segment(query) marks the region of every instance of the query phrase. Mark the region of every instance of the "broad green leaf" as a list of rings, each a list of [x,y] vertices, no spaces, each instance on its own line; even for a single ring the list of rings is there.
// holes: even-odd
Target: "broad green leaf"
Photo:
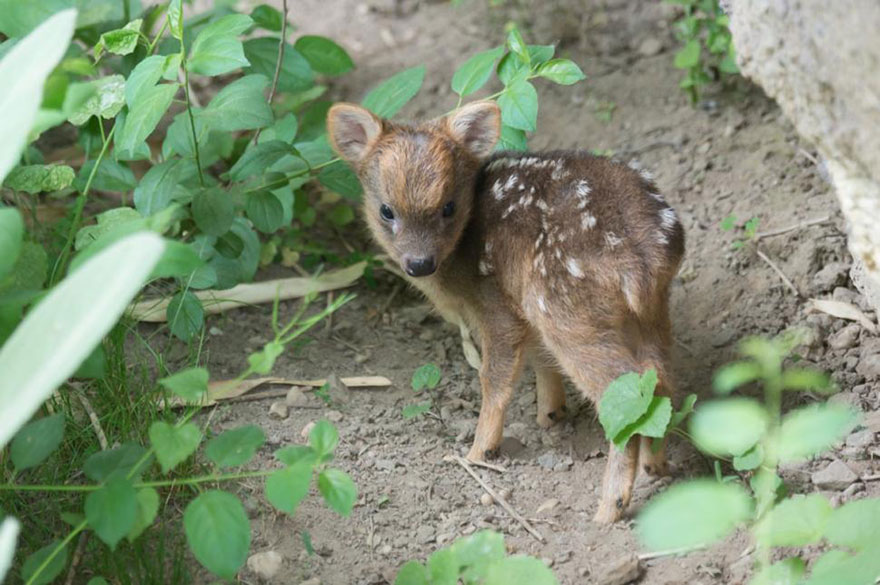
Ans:
[[[308,461],[310,465],[317,463],[317,454],[311,446],[307,445],[290,445],[275,451],[274,456],[279,461],[288,466],[293,465],[301,461]]]
[[[169,107],[178,89],[177,84],[160,84],[143,90],[129,108],[122,131],[116,135],[115,140],[117,148],[130,152],[145,142],[147,138],[155,129]]]
[[[538,109],[538,99],[536,90],[530,82],[524,79],[520,79],[511,83],[499,97],[497,101],[502,111],[502,122],[506,125],[526,131],[535,131]]]
[[[827,499],[819,494],[806,495],[797,495],[782,501],[771,509],[756,526],[754,532],[756,540],[767,547],[782,546],[803,546],[817,542],[821,539],[833,510]]]
[[[230,233],[239,239],[243,244],[241,253],[234,259],[227,258],[220,254],[215,254],[209,262],[209,266],[215,269],[217,274],[217,289],[231,288],[240,282],[252,280],[259,264],[260,252],[260,243],[256,234],[250,227],[244,218],[235,218]],[[278,351],[278,355],[283,351],[283,347]],[[271,368],[271,362],[267,365]]]
[[[22,246],[22,240],[24,233],[24,224],[20,213],[16,209],[8,208],[0,208],[0,282],[13,270],[21,252]]]
[[[815,370],[799,368],[792,368],[784,371],[782,375],[782,384],[785,389],[826,392],[834,392],[834,387],[832,379],[827,373]]]
[[[320,457],[333,453],[338,443],[338,432],[334,425],[328,421],[324,420],[319,420],[311,430],[309,434],[309,442],[311,446]]]
[[[199,256],[192,246],[183,243],[179,241],[168,241],[166,245],[166,250],[159,262],[151,274],[151,278],[178,278],[184,282],[189,282],[189,276],[194,272],[204,267],[205,263]]]
[[[45,251],[42,246],[34,242],[23,242],[16,261],[8,278],[0,286],[0,291],[37,291],[41,289],[47,276],[48,268],[48,259]]]
[[[278,84],[278,90],[284,92],[296,92],[308,89],[314,84],[314,74],[311,67],[305,57],[290,44],[286,42]],[[245,73],[262,75],[268,79],[273,79],[276,67],[279,47],[279,41],[272,38],[262,37],[245,41],[244,46],[245,55],[250,62],[250,67],[245,69]]]
[[[251,542],[250,525],[241,502],[233,495],[227,492],[212,489],[200,495],[187,506],[184,515],[184,525],[187,542],[197,560],[211,572],[225,579],[232,579],[246,561]]]
[[[347,52],[341,47],[329,38],[320,36],[304,35],[297,39],[293,47],[303,55],[314,71],[327,75],[340,75],[349,71],[354,68],[354,64]]]
[[[98,215],[96,224],[82,227],[76,235],[74,246],[74,250],[81,250],[119,228],[130,228],[130,231],[135,231],[143,228],[143,222],[141,217],[134,209],[127,207],[116,207],[108,210]]]
[[[802,559],[795,557],[791,557],[764,568],[757,573],[748,584],[751,585],[798,585],[801,581],[805,568],[805,564]]]
[[[675,55],[674,62],[674,67],[681,69],[688,69],[696,66],[700,63],[701,46],[699,40],[692,40],[687,42],[685,46]]]
[[[211,187],[196,192],[192,201],[192,214],[197,226],[205,233],[215,236],[221,236],[228,232],[234,219],[234,209],[231,194],[218,187]]]
[[[60,575],[67,565],[68,551],[67,546],[63,546],[58,554],[55,555],[45,568],[37,576],[36,571],[43,566],[43,565],[61,544],[61,542],[56,540],[36,551],[26,558],[21,568],[21,574],[22,580],[33,585],[47,585],[55,580]]]
[[[729,483],[722,484],[711,480],[697,480],[672,486],[668,490],[651,500],[638,516],[636,529],[643,544],[650,550],[664,550],[690,547],[710,544],[725,537],[740,523],[751,517],[752,502],[745,490],[737,484]]]
[[[4,520],[0,521],[0,582],[3,582],[12,564],[17,542],[20,526],[16,519],[8,515]]]
[[[195,73],[212,76],[224,74],[239,68],[248,66],[249,62],[245,56],[241,42],[237,37],[253,24],[252,19],[248,16],[240,14],[231,14],[222,17],[204,27],[195,38],[189,53],[188,60],[189,70]]]
[[[231,181],[241,181],[264,172],[284,156],[294,154],[291,145],[279,139],[260,143],[247,149],[229,171]]]
[[[428,400],[428,401],[420,403],[408,405],[402,408],[401,415],[406,419],[414,418],[422,415],[430,411],[433,405],[432,401]]]
[[[414,391],[418,392],[424,389],[435,389],[441,380],[442,374],[439,368],[435,364],[429,363],[421,366],[414,371],[411,382],[411,386]]]
[[[265,441],[265,434],[259,426],[253,425],[246,425],[241,427],[229,430],[212,439],[206,444],[205,455],[219,467],[232,467],[242,465],[250,461]]]
[[[515,53],[507,53],[501,58],[496,69],[496,72],[499,79],[505,86],[509,86],[514,82],[520,80],[525,80],[531,73],[530,67],[522,62]]]
[[[155,86],[162,76],[162,72],[166,61],[166,57],[159,55],[153,55],[147,57],[138,63],[136,67],[131,71],[125,85],[125,102],[130,107],[136,102],[145,91]]]
[[[270,373],[275,361],[284,351],[284,346],[280,343],[272,341],[266,344],[263,349],[248,356],[248,361],[249,365],[256,373],[265,375]]]
[[[514,27],[509,31],[507,39],[507,45],[512,53],[513,53],[523,62],[528,64],[531,60],[531,56],[528,51],[520,32]]]
[[[308,461],[301,461],[274,472],[267,477],[265,489],[267,499],[277,509],[286,513],[293,515],[301,501],[307,496],[312,475],[312,463]]]
[[[398,572],[393,585],[429,585],[426,567],[419,562],[412,560],[404,564]]]
[[[202,112],[200,117],[203,122],[213,129],[228,132],[261,128],[273,123],[273,114],[263,95],[264,90],[269,82],[267,78],[261,75],[247,75],[226,86],[216,95]]]
[[[841,550],[832,550],[822,555],[812,564],[810,577],[798,585],[873,585],[880,574],[880,556],[875,550],[867,550],[855,555],[850,554]]]
[[[284,209],[280,200],[271,191],[258,191],[247,196],[245,207],[247,216],[258,230],[264,233],[269,234],[273,233],[284,225]]]
[[[79,126],[84,124],[93,116],[106,119],[114,118],[125,104],[125,78],[117,73],[88,83],[94,88],[94,95],[84,102],[84,104],[69,115],[68,120],[73,124]]]
[[[504,51],[503,47],[498,47],[476,54],[466,61],[453,75],[451,85],[453,91],[461,96],[466,96],[480,89],[489,79],[493,71],[496,61],[500,58]]]
[[[500,139],[496,146],[496,150],[505,150],[524,151],[528,149],[527,139],[524,131],[506,125],[502,125]]]
[[[758,443],[741,455],[735,456],[733,458],[733,466],[736,471],[746,471],[755,469],[760,466],[764,459],[764,450],[760,443]]]
[[[155,450],[156,456],[164,473],[167,473],[195,452],[202,438],[201,430],[193,423],[188,422],[181,426],[172,425],[163,421],[156,421],[150,426],[149,433],[150,440]]]
[[[196,367],[192,367],[180,371],[172,375],[159,380],[159,384],[172,393],[191,403],[197,403],[202,399],[207,391],[207,387],[209,379],[209,372],[204,368]]]
[[[91,192],[95,190],[117,192],[127,192],[132,190],[137,186],[137,181],[131,169],[110,158],[105,157],[101,160],[90,187]],[[96,160],[88,160],[80,169],[78,176],[74,181],[73,185],[81,194],[85,189],[88,179],[95,164]]]
[[[126,537],[129,542],[136,540],[154,521],[157,516],[160,502],[158,493],[153,487],[146,487],[137,490],[136,496],[137,508],[137,513],[133,524]]]
[[[542,77],[561,85],[571,85],[579,81],[583,80],[585,76],[579,66],[572,61],[565,59],[554,59],[541,65],[538,69],[537,74]]]
[[[96,59],[100,58],[104,51],[120,55],[127,55],[132,53],[136,49],[138,41],[140,37],[140,32],[143,22],[141,18],[128,23],[122,28],[109,31],[102,34],[94,50],[94,54]]]
[[[698,448],[714,455],[732,454],[741,455],[753,447],[765,433],[767,428],[767,414],[764,408],[754,400],[742,398],[735,398],[707,403],[696,410],[690,421],[690,431]]]
[[[430,583],[433,585],[458,585],[459,562],[451,548],[447,548],[436,551],[428,558],[427,565],[427,570],[430,577]]]
[[[801,460],[825,451],[837,441],[843,439],[858,423],[860,415],[845,405],[822,403],[799,408],[784,416],[778,437],[778,456],[781,461]]]
[[[61,59],[67,49],[73,34],[76,12],[72,10],[64,10],[56,14],[44,13],[34,24],[46,19],[38,27],[8,50],[0,63],[0,78],[4,83],[4,91],[0,92],[0,110],[3,114],[0,130],[3,139],[0,148],[0,182],[4,179],[9,171],[18,161],[42,101],[45,80]],[[10,37],[23,36],[24,30],[12,31],[7,27],[2,31]],[[33,3],[16,3],[20,9],[30,12],[35,12]],[[0,14],[6,14],[13,7],[7,4],[0,9]],[[6,434],[14,434],[16,427],[7,427]],[[0,447],[5,443],[0,439]]]
[[[378,116],[385,118],[391,118],[418,93],[422,85],[425,72],[425,66],[417,66],[398,73],[380,84],[369,92],[361,104]]]
[[[92,258],[58,285],[29,313],[0,350],[0,439],[0,446],[4,445],[22,424],[30,418],[46,398],[71,375],[113,326],[126,308],[161,255],[164,247],[161,239],[153,234],[137,234],[121,240]],[[51,331],[63,331],[66,335],[46,335]]]
[[[4,180],[4,186],[17,191],[22,191],[31,194],[56,191],[63,189],[71,185],[75,177],[74,169],[66,165],[27,165],[15,167]]]
[[[559,585],[553,573],[541,560],[531,557],[519,555],[498,560],[489,566],[484,585]]]
[[[834,511],[825,527],[824,536],[831,544],[859,551],[875,550],[880,542],[880,499],[874,498],[850,501]]]
[[[182,41],[183,39],[184,18],[182,6],[182,0],[170,0],[167,12],[167,16],[169,27],[169,31],[174,38]]]
[[[186,184],[197,181],[197,169],[193,161],[174,157],[151,167],[142,178],[134,190],[133,199],[135,207],[142,216],[150,216],[167,208],[172,202],[184,200],[191,196]]]
[[[635,422],[624,428],[614,439],[614,443],[618,448],[623,449],[630,438],[636,434],[647,437],[662,438],[665,434],[671,418],[672,412],[671,400],[667,397],[654,396],[646,412]]]
[[[488,568],[492,563],[505,557],[504,537],[499,533],[487,530],[483,530],[467,537],[457,540],[451,547],[462,569],[462,576],[465,583],[478,583],[485,579]]]
[[[273,125],[265,130],[260,136],[260,144],[277,140],[288,144],[293,142],[297,135],[298,127],[298,122],[296,116],[292,113],[288,113],[283,117],[275,121]]]
[[[27,424],[15,435],[10,448],[10,457],[16,470],[21,471],[37,466],[44,461],[58,448],[64,435],[65,421],[64,414],[59,413],[54,415],[43,417]]]
[[[318,488],[329,507],[342,516],[347,517],[351,512],[353,506],[357,498],[357,489],[353,481],[344,471],[338,469],[330,468],[321,472],[318,477]]]
[[[762,374],[761,366],[757,363],[752,361],[742,361],[728,364],[724,366],[715,373],[713,380],[713,386],[716,393],[723,394],[727,394],[741,386],[761,378]]]
[[[167,320],[172,334],[184,341],[188,341],[201,330],[204,325],[204,311],[200,300],[191,291],[183,291],[176,294],[169,303],[166,310]]]
[[[135,524],[138,512],[138,506],[137,493],[130,480],[118,477],[110,480],[98,490],[89,493],[85,500],[85,516],[90,526],[101,539],[113,549],[119,541],[131,531]]]
[[[623,374],[612,382],[602,395],[599,406],[599,419],[609,441],[614,439],[628,426],[639,420],[647,411],[652,402],[654,390],[657,382],[657,376],[655,370],[650,370],[642,376],[634,372]]]
[[[356,175],[346,163],[339,161],[324,168],[318,175],[318,179],[321,184],[333,191],[352,201],[359,201],[362,193],[362,187]]]
[[[102,345],[98,345],[95,349],[83,362],[74,374],[75,378],[99,379],[103,379],[106,372],[106,356]]]
[[[540,65],[552,59],[555,52],[555,46],[551,45],[527,45],[527,49],[532,66]]]
[[[146,471],[151,463],[151,458],[145,458],[147,451],[143,446],[132,443],[125,443],[119,447],[95,453],[88,458],[83,466],[83,473],[94,482],[103,482],[116,477],[124,477],[130,475],[136,478]]]
[[[279,10],[267,4],[260,4],[251,11],[250,16],[254,22],[255,26],[274,32],[279,32],[282,30],[283,16]]]

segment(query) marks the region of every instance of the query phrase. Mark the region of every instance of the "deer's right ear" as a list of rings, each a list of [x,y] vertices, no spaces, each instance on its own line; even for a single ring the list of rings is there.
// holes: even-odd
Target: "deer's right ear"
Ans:
[[[339,153],[342,158],[352,163],[358,163],[363,159],[369,149],[382,132],[382,121],[368,110],[356,105],[343,103],[333,105],[328,112],[327,121],[329,139],[333,148]]]

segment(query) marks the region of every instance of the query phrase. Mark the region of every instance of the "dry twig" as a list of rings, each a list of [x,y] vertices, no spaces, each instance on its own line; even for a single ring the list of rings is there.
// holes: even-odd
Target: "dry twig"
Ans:
[[[759,240],[763,238],[771,237],[784,234],[793,231],[816,225],[824,224],[831,220],[830,215],[812,219],[800,223],[764,232],[759,232],[755,234],[755,240]]]
[[[81,560],[84,553],[86,544],[89,537],[89,532],[84,532],[80,535],[65,581],[65,585],[72,585],[76,575],[76,570]]]
[[[680,555],[707,548],[705,544],[666,550],[647,553],[638,554],[638,559],[641,561],[654,559],[663,557]]]
[[[796,297],[800,298],[801,294],[793,283],[771,259],[764,253],[760,249],[756,250],[758,256],[774,270],[788,288],[793,292]]]
[[[82,389],[78,389],[75,393],[77,397],[87,414],[90,420],[90,423],[96,435],[102,450],[107,450],[109,447],[108,441],[105,433],[101,425],[98,417],[90,402],[85,395]]]

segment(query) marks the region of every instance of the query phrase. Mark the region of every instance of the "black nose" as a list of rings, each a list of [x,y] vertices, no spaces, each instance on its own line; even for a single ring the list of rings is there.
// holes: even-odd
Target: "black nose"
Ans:
[[[405,270],[408,275],[415,277],[426,276],[432,274],[436,269],[436,265],[434,257],[427,257],[423,258],[405,259]]]

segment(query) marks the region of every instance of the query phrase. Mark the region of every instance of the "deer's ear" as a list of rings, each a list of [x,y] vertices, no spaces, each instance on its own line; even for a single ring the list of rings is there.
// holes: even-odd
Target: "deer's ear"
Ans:
[[[501,125],[501,113],[497,103],[490,101],[480,101],[465,105],[450,115],[446,121],[448,130],[453,137],[475,155],[479,157],[487,156],[492,150],[500,137]]]
[[[352,163],[357,163],[362,160],[372,145],[382,132],[382,120],[367,110],[357,105],[341,103],[331,107],[327,116],[328,135],[332,146],[342,158]]]

